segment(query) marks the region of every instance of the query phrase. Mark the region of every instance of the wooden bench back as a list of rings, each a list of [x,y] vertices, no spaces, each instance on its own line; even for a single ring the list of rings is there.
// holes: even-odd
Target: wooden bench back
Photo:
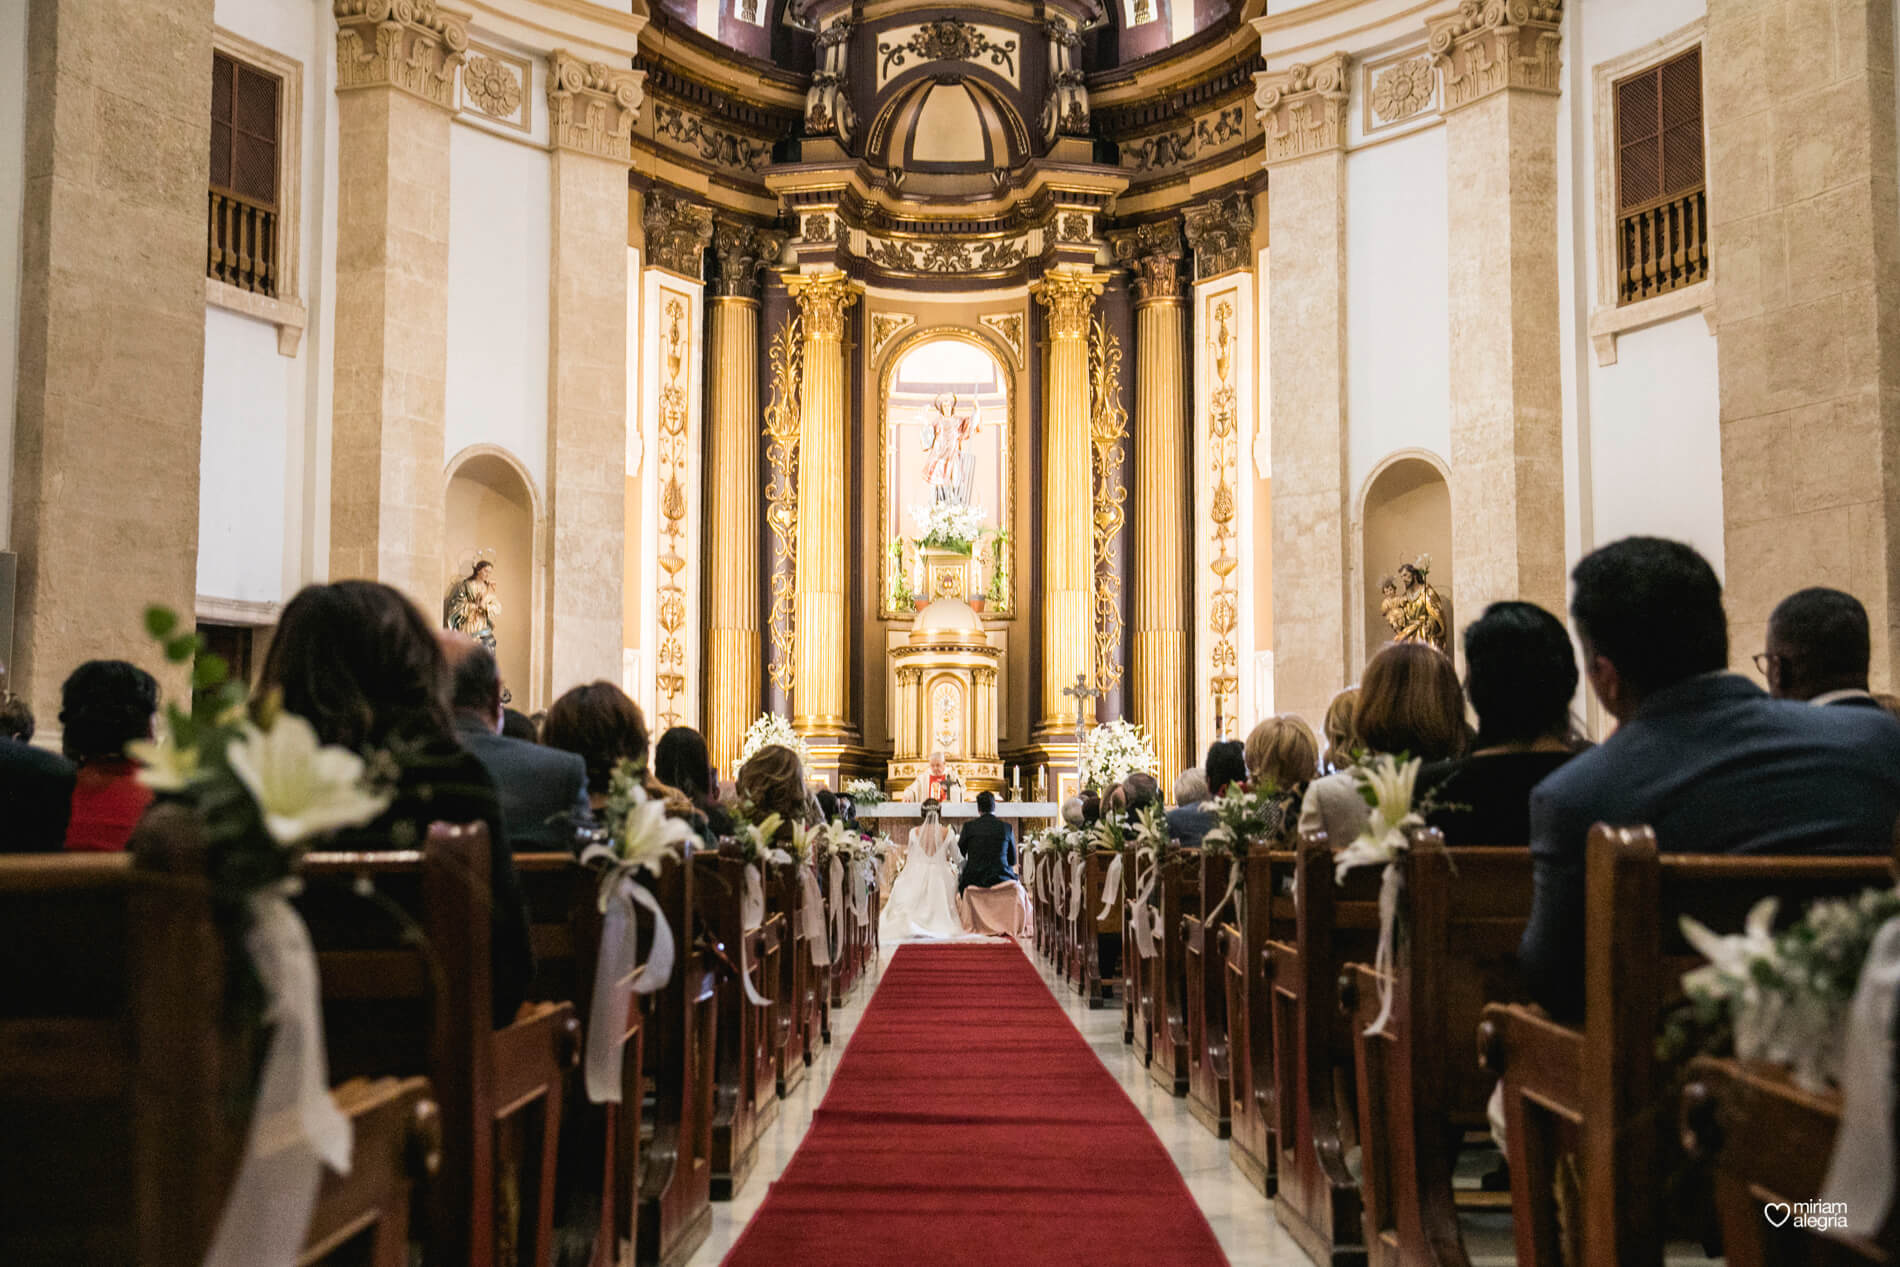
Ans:
[[[1272,1128],[1274,1105],[1271,1005],[1267,960],[1273,913],[1278,905],[1286,916],[1291,916],[1291,900],[1278,894],[1283,879],[1290,883],[1296,855],[1290,852],[1255,850],[1240,863],[1244,876],[1234,902],[1220,918],[1217,952],[1222,965],[1230,1081],[1231,1158],[1262,1195],[1273,1195]]]

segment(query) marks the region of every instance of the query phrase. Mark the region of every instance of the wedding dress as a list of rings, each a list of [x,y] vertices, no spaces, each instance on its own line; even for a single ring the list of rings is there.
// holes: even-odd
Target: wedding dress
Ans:
[[[880,915],[879,934],[883,943],[919,938],[939,939],[960,936],[963,931],[955,906],[958,875],[956,836],[945,828],[933,809],[911,835],[904,867],[898,875]]]

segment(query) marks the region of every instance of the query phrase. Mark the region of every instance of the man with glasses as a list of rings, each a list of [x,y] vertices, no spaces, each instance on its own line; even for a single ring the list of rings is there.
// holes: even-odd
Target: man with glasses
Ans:
[[[1774,697],[1824,706],[1875,708],[1882,707],[1868,689],[1870,653],[1869,621],[1862,603],[1851,594],[1824,587],[1812,587],[1788,596],[1773,611],[1767,629],[1766,650],[1752,657]]]

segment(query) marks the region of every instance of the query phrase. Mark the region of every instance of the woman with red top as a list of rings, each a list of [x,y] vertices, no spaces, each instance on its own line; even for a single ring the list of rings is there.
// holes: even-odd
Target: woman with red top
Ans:
[[[77,766],[65,848],[76,851],[123,851],[153,794],[137,780],[138,765],[124,754],[128,742],[152,738],[152,720],[158,705],[157,683],[151,674],[125,661],[97,660],[84,663],[67,678],[62,689],[62,750]]]

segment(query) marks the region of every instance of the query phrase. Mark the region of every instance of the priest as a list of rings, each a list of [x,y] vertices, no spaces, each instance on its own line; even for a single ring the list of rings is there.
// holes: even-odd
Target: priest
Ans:
[[[902,799],[911,803],[920,803],[931,798],[944,803],[963,800],[962,780],[955,770],[947,767],[944,753],[940,750],[930,753],[928,771],[917,778],[904,794]]]

